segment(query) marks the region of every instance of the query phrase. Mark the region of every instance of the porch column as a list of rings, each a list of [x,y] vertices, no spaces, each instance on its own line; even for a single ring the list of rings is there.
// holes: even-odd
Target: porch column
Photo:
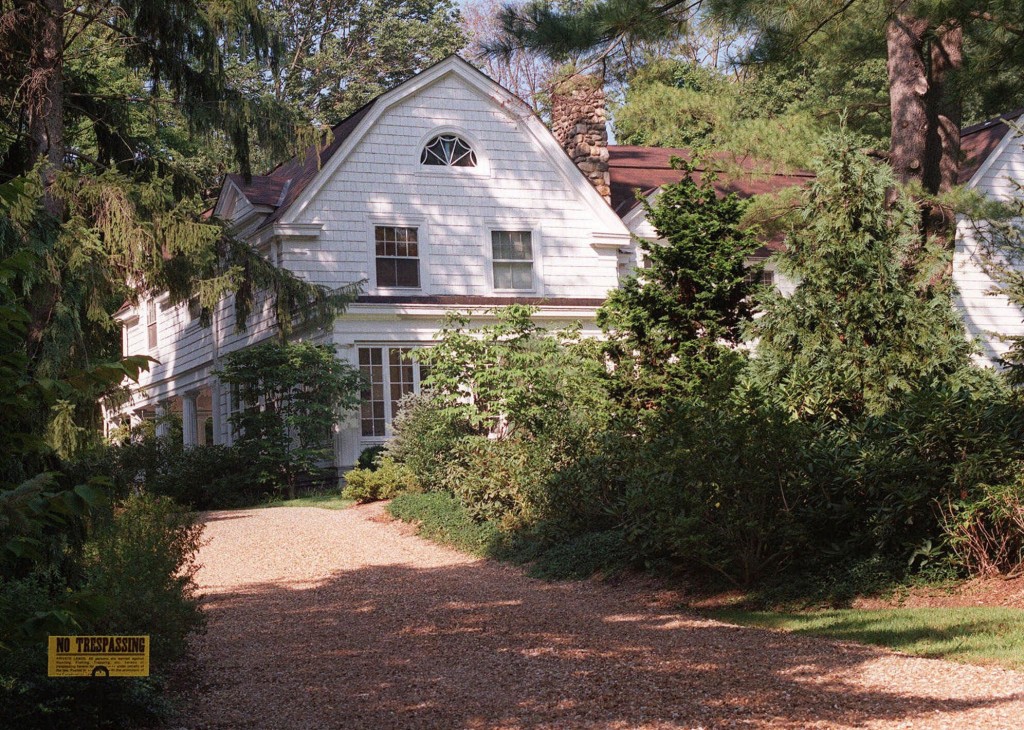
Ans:
[[[183,445],[187,448],[197,446],[199,442],[198,435],[198,417],[197,400],[199,395],[199,391],[189,391],[184,394],[182,402],[182,413]]]
[[[169,401],[158,401],[155,406],[155,413],[157,422],[155,434],[158,439],[165,439],[169,436],[170,430],[170,425],[167,420],[169,412]]]
[[[223,410],[222,395],[222,386],[218,379],[214,378],[211,385],[211,392],[213,428],[213,439],[211,443],[221,445],[230,445],[225,431],[226,418]]]

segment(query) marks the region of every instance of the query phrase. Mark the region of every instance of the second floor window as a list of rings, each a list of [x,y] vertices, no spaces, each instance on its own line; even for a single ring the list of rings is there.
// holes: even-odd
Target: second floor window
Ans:
[[[157,305],[155,301],[150,300],[147,305],[147,325],[148,347],[151,349],[156,348],[158,343],[157,320]]]
[[[411,288],[420,288],[419,272],[418,239],[417,229],[391,226],[376,226],[375,231],[376,263],[376,283],[378,287]]]
[[[508,290],[533,290],[533,263],[532,236],[530,231],[492,231],[492,252],[494,288]]]

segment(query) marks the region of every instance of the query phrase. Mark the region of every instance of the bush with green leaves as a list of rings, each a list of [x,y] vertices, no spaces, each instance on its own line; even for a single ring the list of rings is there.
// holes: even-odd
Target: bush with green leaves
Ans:
[[[367,447],[361,451],[357,460],[356,466],[361,469],[366,469],[373,470],[377,468],[380,458],[384,454],[386,447],[384,444],[378,444]]]
[[[353,469],[345,474],[346,485],[342,492],[342,497],[362,503],[391,499],[401,493],[422,491],[415,474],[408,466],[398,463],[393,459],[386,456],[378,460],[374,469],[360,468]]]
[[[92,629],[99,634],[151,634],[151,660],[160,667],[184,654],[186,636],[202,627],[202,616],[199,609],[195,574],[198,568],[195,558],[201,544],[202,525],[170,497],[144,494],[131,495],[115,505],[112,519],[99,527],[86,545],[85,558],[89,589],[102,595],[106,604],[103,614],[93,622]]]
[[[233,446],[209,445],[187,448],[172,438],[147,437],[113,446],[95,456],[83,458],[77,469],[86,471],[93,469],[110,475],[119,495],[128,495],[134,490],[143,489],[150,494],[170,497],[181,505],[200,510],[228,508],[252,505],[265,500],[272,492],[261,481],[257,469],[247,452]]]
[[[607,420],[610,408],[602,380],[606,371],[596,343],[580,337],[578,327],[552,334],[533,322],[533,308],[517,305],[491,312],[486,323],[474,328],[468,315],[452,315],[444,323],[437,345],[417,355],[430,369],[423,395],[406,403],[395,425],[396,436],[388,452],[411,468],[427,489],[443,490],[455,495],[476,519],[501,521],[509,529],[555,518],[562,508],[550,499],[545,481],[586,451]]]
[[[414,473],[422,486],[429,491],[450,491],[459,478],[462,468],[453,449],[460,439],[472,435],[473,429],[466,419],[462,418],[459,412],[446,408],[441,399],[435,398],[428,392],[403,397],[399,412],[393,421],[393,438],[387,443],[385,453],[395,460],[408,466]]]
[[[999,382],[995,373],[980,373],[990,379],[988,388],[925,390],[905,396],[900,407],[880,416],[866,416],[838,426],[814,441],[805,458],[818,486],[807,518],[814,538],[826,557],[859,560],[882,555],[908,568],[918,569],[937,560],[955,558],[956,537],[948,530],[957,520],[949,521],[950,514],[981,516],[971,506],[986,504],[990,496],[1013,484],[1020,461],[1017,445],[1024,436],[1024,415],[1016,395]],[[973,570],[969,564],[953,560],[962,567]]]
[[[955,563],[967,574],[978,576],[1002,575],[1012,577],[1024,576],[1024,472],[1018,463],[1017,473],[1003,483],[986,485],[972,496],[956,500],[950,499],[939,507],[942,514],[942,527]]]
[[[100,493],[80,487],[65,490],[55,481],[38,481],[0,494],[0,625],[3,631],[0,647],[0,703],[4,708],[0,727],[23,728],[81,727],[83,728],[146,726],[165,717],[169,708],[160,692],[161,680],[184,651],[186,635],[202,626],[193,576],[201,526],[167,498],[133,496],[109,509]],[[73,678],[46,677],[46,636],[53,634],[143,634],[152,636],[151,678],[111,678],[99,686]]]
[[[460,501],[445,492],[410,493],[399,494],[387,507],[388,513],[397,519],[418,524],[418,534],[475,555],[482,556],[491,555],[497,546],[501,545],[504,538],[498,526],[493,523],[477,521],[470,515]]]
[[[271,340],[228,354],[218,375],[221,381],[230,387],[239,407],[230,419],[236,431],[235,448],[249,459],[254,468],[257,481],[265,490],[287,489],[290,497],[294,497],[297,480],[318,472],[331,455],[331,430],[337,423],[342,412],[356,406],[363,381],[358,369],[337,358],[334,346],[302,342],[287,343]]]

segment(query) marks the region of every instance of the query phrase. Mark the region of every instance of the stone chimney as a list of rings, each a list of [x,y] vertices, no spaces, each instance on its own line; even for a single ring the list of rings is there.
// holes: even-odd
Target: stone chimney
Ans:
[[[597,77],[589,75],[573,75],[555,84],[552,96],[552,131],[556,139],[576,165],[605,199],[610,202],[610,190],[608,140],[606,124],[606,104],[602,81]]]

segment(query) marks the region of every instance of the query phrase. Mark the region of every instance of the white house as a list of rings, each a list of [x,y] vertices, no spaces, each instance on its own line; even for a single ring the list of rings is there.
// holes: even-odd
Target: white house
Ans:
[[[333,129],[333,141],[319,153],[295,159],[249,181],[229,175],[214,211],[274,262],[314,282],[332,286],[364,281],[363,294],[329,330],[311,334],[310,339],[336,344],[339,356],[360,367],[372,383],[360,412],[347,420],[336,436],[336,463],[343,468],[354,463],[361,450],[386,438],[396,403],[404,393],[419,390],[419,366],[401,359],[406,349],[430,344],[446,311],[484,310],[516,301],[538,305],[538,317],[554,326],[580,320],[594,331],[594,312],[619,279],[622,258],[632,247],[627,227],[526,104],[457,57],[449,58],[378,98]],[[236,331],[232,301],[223,299],[206,328],[186,305],[171,306],[163,296],[122,311],[125,353],[148,354],[159,360],[133,389],[131,401],[108,416],[108,424],[173,411],[181,413],[186,444],[231,443],[230,395],[214,375],[224,355],[272,335],[271,319],[266,312],[253,312],[244,331]]]
[[[1024,316],[1018,307],[997,291],[994,282],[985,271],[985,255],[987,248],[983,243],[984,236],[971,221],[962,218],[958,223],[953,275],[958,291],[958,305],[963,315],[968,334],[982,343],[982,359],[991,363],[1006,354],[1010,344],[1004,338],[1024,336]],[[1024,182],[1024,136],[1007,122],[1024,122],[1024,108],[963,129],[961,135],[964,160],[958,182],[996,200],[1007,201],[1021,193],[1013,182]]]
[[[551,132],[521,100],[454,55],[379,97],[336,126],[328,146],[249,180],[231,174],[225,181],[214,212],[269,259],[311,281],[334,287],[364,281],[363,293],[330,329],[306,334],[308,339],[335,344],[339,355],[361,369],[370,383],[360,408],[335,433],[335,465],[342,469],[353,465],[362,450],[386,439],[399,397],[420,387],[420,366],[401,357],[408,349],[430,345],[446,312],[471,310],[483,317],[487,309],[515,302],[536,304],[539,318],[551,327],[578,321],[595,334],[594,315],[610,289],[637,263],[632,234],[654,237],[636,195],[652,196],[682,175],[669,161],[687,151],[607,145],[603,92],[584,83],[555,97]],[[125,354],[149,354],[158,361],[133,389],[129,402],[106,414],[107,426],[171,411],[181,414],[185,444],[232,443],[231,397],[214,374],[224,355],[273,335],[272,319],[267,311],[254,311],[243,331],[236,328],[232,298],[221,301],[206,328],[187,305],[170,306],[165,295],[122,310]],[[751,195],[808,182],[807,173],[733,176],[718,184],[722,191]],[[977,328],[983,326],[975,288],[965,309]],[[997,180],[1005,166],[978,168],[976,178]],[[1013,155],[1008,142],[992,153]],[[758,256],[767,257],[777,245],[769,242]]]

